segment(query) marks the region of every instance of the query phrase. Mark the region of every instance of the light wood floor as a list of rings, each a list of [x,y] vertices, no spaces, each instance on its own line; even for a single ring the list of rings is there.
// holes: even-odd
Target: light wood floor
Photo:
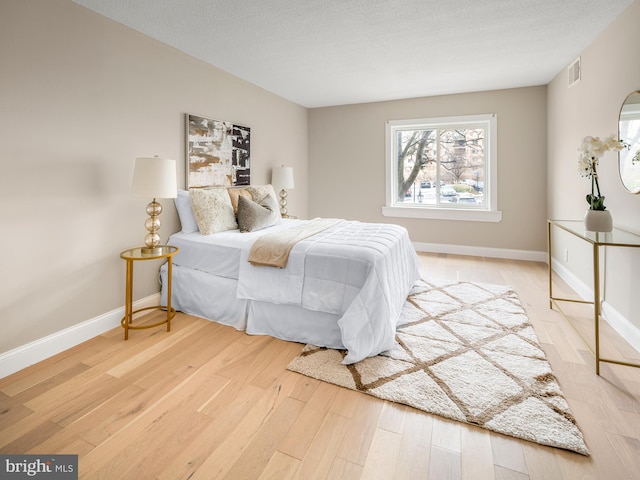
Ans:
[[[288,372],[285,367],[301,349],[301,345],[243,333],[195,317],[178,314],[169,334],[162,328],[130,332],[130,339],[124,343],[122,329],[115,329],[0,381],[0,453],[78,453],[80,478],[131,479],[348,479],[632,479],[640,474],[640,369],[603,364],[601,377],[595,376],[593,358],[574,330],[557,311],[549,309],[546,264],[433,254],[420,256],[425,279],[455,279],[510,285],[517,290],[592,453],[590,457],[530,443],[454,422]],[[610,334],[608,352],[640,361],[639,355]],[[590,335],[588,315],[582,322]],[[558,291],[569,289],[559,282]]]

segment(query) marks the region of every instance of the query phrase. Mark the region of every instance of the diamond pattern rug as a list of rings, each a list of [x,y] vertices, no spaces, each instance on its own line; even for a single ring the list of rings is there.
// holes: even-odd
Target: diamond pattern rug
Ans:
[[[569,450],[589,456],[585,442],[517,295],[510,287],[466,282],[445,283],[422,280],[414,287],[405,303],[397,329],[395,346],[392,350],[351,365],[341,364],[346,352],[308,345],[289,365],[288,369],[320,380],[367,393],[379,398],[408,405],[424,411],[537,443]]]

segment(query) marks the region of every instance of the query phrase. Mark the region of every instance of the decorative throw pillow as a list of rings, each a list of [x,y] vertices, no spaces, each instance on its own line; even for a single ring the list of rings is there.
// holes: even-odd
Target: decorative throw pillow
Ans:
[[[178,189],[177,196],[174,201],[182,228],[182,233],[190,233],[198,231],[198,227],[192,210],[190,196],[188,191]]]
[[[192,208],[195,219],[200,231],[204,235],[210,235],[215,233],[234,229],[238,228],[230,198],[225,188],[218,188],[216,189],[190,189],[190,195]]]
[[[237,215],[238,203],[238,196],[244,196],[250,199],[253,199],[251,194],[248,189],[242,188],[227,188],[228,193],[233,207],[234,215],[238,216]]]
[[[241,232],[249,232],[259,230],[274,225],[279,222],[281,217],[278,209],[278,205],[274,197],[269,193],[259,204],[241,195],[238,199],[238,224]]]
[[[259,203],[269,194],[273,196],[273,198],[277,200],[278,197],[273,187],[270,183],[266,185],[252,185],[245,188],[248,190],[252,197],[253,201]]]

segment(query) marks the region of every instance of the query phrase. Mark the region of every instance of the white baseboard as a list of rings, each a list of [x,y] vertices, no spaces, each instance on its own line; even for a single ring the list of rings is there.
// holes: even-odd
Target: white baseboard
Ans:
[[[602,308],[602,315],[607,322],[637,351],[640,352],[640,330],[627,319],[623,316],[608,303],[603,301]]]
[[[585,283],[575,275],[561,263],[553,259],[552,266],[553,271],[561,278],[584,300],[589,301],[593,301],[593,290],[591,286]]]
[[[497,258],[533,261],[547,263],[548,256],[546,251],[533,251],[495,248],[458,245],[440,244],[435,244],[419,242],[412,242],[417,252],[440,253]]]
[[[3,378],[22,369],[48,358],[105,332],[119,326],[124,315],[124,306],[117,309],[47,336],[4,353],[0,354],[0,378]],[[160,305],[160,292],[134,302],[132,309],[136,310],[147,307]]]
[[[608,302],[604,301],[602,304],[602,318],[632,346],[636,351],[640,352],[640,330],[621,314]],[[593,291],[592,287],[586,284],[559,262],[553,261],[552,266],[557,275],[561,278],[583,299],[589,301],[593,301]]]

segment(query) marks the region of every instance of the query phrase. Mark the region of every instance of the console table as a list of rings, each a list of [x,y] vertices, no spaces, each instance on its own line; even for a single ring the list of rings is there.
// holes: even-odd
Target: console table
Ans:
[[[636,367],[640,367],[638,364],[600,357],[600,327],[601,305],[600,256],[600,248],[615,247],[640,248],[640,235],[616,228],[611,232],[586,232],[583,221],[548,220],[548,253],[549,289],[550,309],[555,304],[558,309],[565,317],[571,323],[568,317],[562,310],[561,305],[557,302],[569,302],[591,304],[594,308],[595,348],[594,353],[596,364],[596,374],[600,375],[600,362]],[[593,279],[593,301],[580,300],[554,297],[553,292],[552,269],[552,235],[553,227],[561,229],[592,245]],[[592,349],[582,335],[578,332],[588,348]]]

